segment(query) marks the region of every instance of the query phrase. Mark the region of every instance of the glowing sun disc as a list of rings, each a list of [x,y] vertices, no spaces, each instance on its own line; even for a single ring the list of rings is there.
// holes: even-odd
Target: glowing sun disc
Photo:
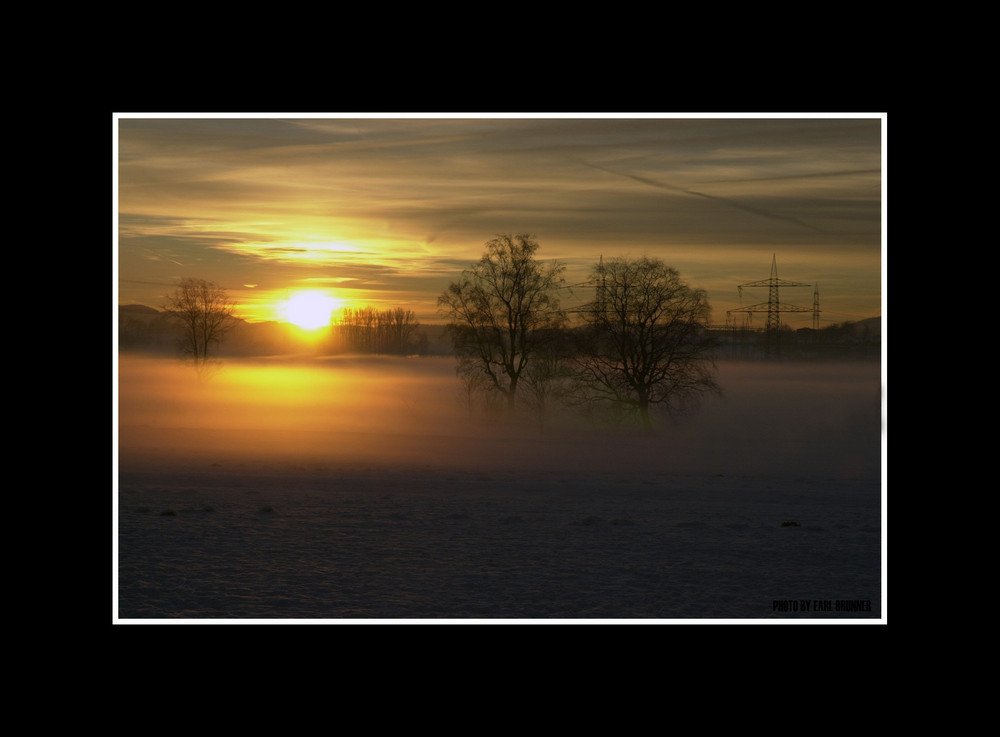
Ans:
[[[286,307],[286,321],[306,330],[311,330],[329,325],[331,321],[333,312],[338,301],[326,295],[318,292],[302,292],[295,295],[288,300]]]

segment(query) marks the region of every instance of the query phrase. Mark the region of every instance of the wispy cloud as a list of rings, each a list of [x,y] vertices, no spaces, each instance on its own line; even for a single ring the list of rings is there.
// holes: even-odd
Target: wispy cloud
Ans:
[[[853,262],[853,291],[865,282],[871,311],[879,298],[881,137],[878,120],[684,120],[599,118],[509,119],[242,118],[214,119],[164,117],[119,120],[119,266],[121,281],[165,283],[187,274],[235,284],[288,285],[316,278],[383,289],[421,284],[429,310],[453,269],[476,261],[485,242],[499,232],[530,232],[540,238],[542,258],[563,258],[583,269],[601,254],[644,252],[665,257],[710,284],[728,284],[734,270],[744,282],[769,265],[772,249],[783,249],[780,260],[789,266],[828,262],[840,272]],[[138,288],[127,297],[142,301]]]

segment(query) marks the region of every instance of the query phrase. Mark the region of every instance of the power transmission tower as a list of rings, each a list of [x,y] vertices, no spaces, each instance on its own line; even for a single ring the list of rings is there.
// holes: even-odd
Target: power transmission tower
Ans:
[[[767,312],[766,331],[770,332],[779,330],[781,325],[780,314],[784,312],[814,312],[814,324],[818,323],[818,287],[814,294],[814,303],[813,308],[806,308],[781,303],[779,297],[779,287],[807,287],[812,285],[779,279],[777,275],[776,256],[773,254],[770,278],[740,285],[738,288],[741,299],[743,288],[754,287],[767,287],[769,291],[768,302],[735,309],[727,312],[727,319],[730,319],[731,313],[736,312],[750,313]]]

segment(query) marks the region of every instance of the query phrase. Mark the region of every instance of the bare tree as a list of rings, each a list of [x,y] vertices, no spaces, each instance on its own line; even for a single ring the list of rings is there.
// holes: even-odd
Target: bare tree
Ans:
[[[439,311],[450,319],[448,327],[459,362],[472,362],[485,375],[488,385],[503,395],[511,412],[515,406],[519,381],[548,331],[562,327],[566,319],[554,290],[563,285],[564,267],[556,261],[544,266],[534,258],[540,244],[531,236],[502,234],[486,243],[486,250],[479,262],[463,272],[461,280],[452,283],[438,299]]]
[[[652,427],[651,408],[659,404],[670,412],[680,411],[705,393],[718,391],[712,354],[712,341],[706,329],[711,311],[705,290],[691,288],[681,279],[677,271],[658,259],[644,257],[639,259],[615,258],[594,266],[593,277],[597,287],[596,299],[583,312],[587,328],[579,359],[581,376],[597,397],[612,401],[616,406],[636,410],[645,428]]]
[[[234,312],[236,304],[227,295],[224,289],[202,279],[186,278],[181,280],[177,290],[167,298],[166,311],[178,320],[182,329],[179,346],[183,355],[192,360],[196,368],[201,369],[207,364],[214,348],[221,343],[235,324]]]

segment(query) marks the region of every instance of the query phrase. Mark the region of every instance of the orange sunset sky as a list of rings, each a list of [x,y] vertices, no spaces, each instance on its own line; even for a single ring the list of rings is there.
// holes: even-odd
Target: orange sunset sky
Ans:
[[[114,114],[115,303],[162,307],[180,278],[193,277],[217,282],[237,301],[237,315],[251,321],[287,320],[289,299],[307,289],[333,298],[332,306],[407,307],[425,324],[442,321],[435,308],[438,295],[483,253],[484,243],[499,233],[530,233],[538,239],[540,260],[562,260],[569,284],[582,283],[599,257],[655,255],[676,268],[692,286],[706,289],[713,309],[712,323],[724,324],[727,311],[768,301],[767,289],[737,289],[742,284],[767,279],[775,256],[779,278],[813,286],[781,290],[781,302],[812,309],[814,287],[818,287],[823,325],[885,315],[885,113],[680,115],[676,114],[441,115],[421,114],[119,114]],[[586,302],[592,294],[583,287],[563,296],[564,307]],[[811,313],[781,316],[792,327],[811,326]]]

